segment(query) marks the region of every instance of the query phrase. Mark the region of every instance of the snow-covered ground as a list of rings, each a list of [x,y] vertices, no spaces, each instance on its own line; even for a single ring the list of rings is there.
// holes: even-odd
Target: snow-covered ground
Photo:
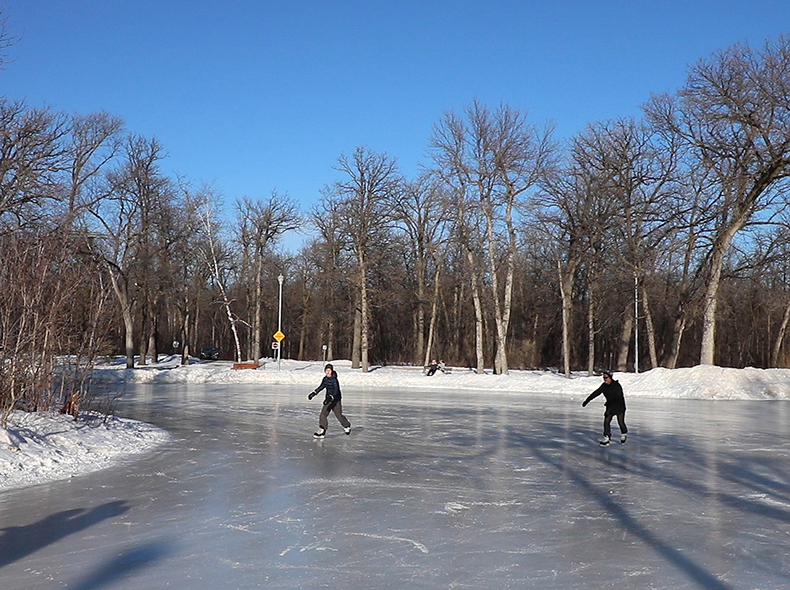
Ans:
[[[577,373],[569,380],[562,375],[551,371],[512,371],[507,375],[477,374],[467,368],[450,367],[450,372],[446,374],[439,372],[428,378],[420,367],[392,366],[372,366],[368,374],[351,368],[350,360],[332,361],[343,388],[408,388],[450,390],[468,389],[499,392],[528,393],[587,394],[601,383],[600,375],[589,377],[584,373]],[[616,372],[615,377],[623,386],[626,396],[635,396],[722,400],[790,399],[790,369],[733,369],[710,366],[698,366],[672,370],[660,368],[637,374]],[[167,357],[157,364],[130,370],[120,361],[114,365],[100,367],[96,373],[99,380],[144,383],[236,383],[304,385],[308,391],[317,386],[323,375],[323,363],[286,360],[278,361],[269,359],[258,369],[232,370],[233,363],[221,361],[180,366],[178,357]]]
[[[18,412],[12,415],[8,430],[0,430],[0,490],[27,486],[86,473],[115,465],[152,450],[170,438],[165,431],[144,423],[120,418],[98,419],[76,422],[69,417],[55,414],[26,414]],[[467,368],[452,367],[450,372],[427,377],[419,367],[375,366],[367,373],[351,369],[350,361],[333,361],[343,389],[350,391],[371,388],[399,388],[488,391],[515,395],[533,393],[585,396],[599,385],[601,377],[576,374],[569,380],[551,371],[511,371],[509,375],[478,375]],[[614,378],[622,383],[627,398],[638,397],[720,400],[790,400],[790,369],[732,369],[709,366],[675,369],[656,369],[638,374],[617,372]],[[128,370],[122,361],[97,367],[96,378],[104,382],[165,383],[241,383],[299,385],[309,392],[319,384],[323,373],[323,363],[268,359],[259,369],[234,370],[230,362],[195,363],[181,367],[177,357],[166,357],[159,363]]]
[[[75,476],[106,468],[150,451],[169,439],[169,435],[163,430],[142,422],[113,417],[94,417],[75,421],[72,417],[61,414],[16,412],[12,416],[7,430],[0,429],[0,490],[21,487]]]

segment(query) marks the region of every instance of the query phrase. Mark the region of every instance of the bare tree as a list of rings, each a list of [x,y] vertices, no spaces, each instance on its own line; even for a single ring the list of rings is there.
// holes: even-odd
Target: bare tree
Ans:
[[[435,130],[432,142],[436,161],[443,174],[457,194],[464,194],[470,206],[478,208],[483,217],[483,258],[486,262],[484,281],[491,288],[491,299],[496,335],[495,373],[504,374],[508,373],[507,344],[511,310],[517,241],[517,215],[527,213],[524,196],[548,170],[554,149],[550,126],[541,131],[528,124],[524,113],[503,104],[494,113],[476,100],[465,112],[465,121],[449,113]]]
[[[347,177],[335,183],[333,188],[339,200],[344,234],[348,236],[356,259],[357,273],[357,292],[359,297],[360,363],[363,373],[369,370],[370,323],[370,308],[369,267],[378,249],[385,247],[391,216],[387,203],[395,191],[400,190],[401,180],[395,160],[386,154],[378,154],[364,147],[357,147],[350,158],[342,154],[338,161],[338,169]]]
[[[106,319],[102,306],[107,294],[93,281],[97,274],[78,256],[79,244],[74,235],[64,232],[62,227],[41,225],[36,228],[23,228],[0,237],[0,253],[4,262],[0,274],[0,427],[4,428],[11,411],[61,410],[76,417],[87,394],[87,379],[98,351],[104,343],[100,322]]]
[[[0,70],[4,69],[5,65],[9,61],[8,50],[14,44],[16,40],[10,33],[8,25],[8,17],[4,14],[5,10],[3,7],[0,7]]]
[[[71,213],[89,207],[107,195],[95,184],[100,178],[100,174],[106,171],[118,154],[122,146],[123,120],[104,112],[100,112],[85,116],[73,115],[70,122],[70,141],[65,156],[67,160],[66,172],[68,176],[67,211]]]
[[[404,190],[393,193],[391,205],[395,222],[402,230],[407,240],[414,278],[415,313],[414,356],[416,362],[427,366],[432,353],[431,349],[432,339],[428,338],[426,347],[426,303],[432,303],[431,324],[435,326],[435,321],[441,263],[439,253],[448,222],[448,201],[442,186],[435,177],[424,175],[414,181],[404,184]],[[434,283],[433,296],[429,297],[427,291],[428,271],[432,262],[434,270]]]
[[[236,208],[238,231],[238,241],[243,248],[251,252],[252,275],[251,279],[252,303],[251,340],[249,358],[256,361],[260,358],[262,327],[261,323],[264,255],[267,249],[288,231],[298,229],[300,222],[297,205],[287,194],[281,195],[274,189],[267,201],[255,201],[247,197],[236,203]]]
[[[331,360],[335,358],[336,340],[336,330],[341,312],[342,302],[341,290],[343,285],[348,283],[347,278],[350,270],[344,260],[345,246],[341,208],[341,204],[334,193],[332,187],[323,187],[322,198],[319,204],[315,206],[311,214],[312,224],[317,228],[319,236],[314,245],[312,252],[317,270],[316,281],[320,304],[315,306],[318,314],[319,336],[320,343],[327,346],[326,359]],[[352,360],[356,361],[353,365],[359,367],[359,357],[353,359],[353,355],[358,353],[358,348],[352,347]]]
[[[455,212],[450,233],[450,239],[455,247],[461,252],[466,265],[465,274],[469,281],[475,317],[475,371],[479,374],[485,373],[484,340],[484,316],[481,292],[481,267],[479,245],[483,242],[484,228],[481,212],[474,205],[474,190],[473,181],[466,163],[468,144],[468,130],[464,119],[451,112],[446,114],[440,123],[434,126],[434,130],[430,145],[436,174],[448,187],[450,207]]]
[[[647,283],[662,249],[676,233],[680,217],[674,204],[679,190],[677,176],[677,142],[655,142],[652,129],[642,123],[627,118],[588,126],[588,131],[579,138],[578,148],[584,153],[584,168],[595,173],[604,183],[604,189],[613,202],[613,208],[603,212],[613,217],[601,221],[597,228],[606,228],[607,232],[593,241],[593,248],[609,248],[630,270],[638,285],[647,332],[649,353],[652,366],[658,366],[658,354]],[[638,321],[630,304],[626,304],[626,323],[629,331],[624,330],[618,370],[625,370],[633,321]]]
[[[563,370],[566,377],[570,378],[572,358],[572,330],[574,287],[578,270],[582,264],[589,249],[590,233],[589,228],[592,191],[588,190],[587,180],[582,174],[568,173],[560,174],[546,182],[541,211],[539,215],[540,225],[553,245],[553,255],[556,262],[561,300],[562,318],[562,352]]]
[[[178,326],[174,332],[174,336],[181,345],[181,365],[187,365],[196,333],[195,324],[198,315],[200,294],[208,291],[209,270],[200,256],[195,256],[195,252],[200,252],[202,236],[201,214],[206,205],[205,194],[192,192],[186,184],[180,182],[179,189],[181,193],[180,206],[173,210],[174,218],[177,226],[180,230],[179,239],[174,241],[170,256],[165,260],[171,280],[169,295],[169,302],[176,310],[174,314],[178,319]]]
[[[790,103],[787,90],[790,79],[790,38],[781,37],[776,43],[767,43],[761,52],[744,45],[735,45],[692,67],[685,86],[679,92],[676,100],[667,96],[654,97],[647,107],[647,113],[656,125],[680,136],[688,146],[688,157],[693,159],[693,166],[702,168],[710,174],[710,206],[715,210],[716,224],[708,251],[703,310],[703,330],[700,357],[700,364],[713,364],[715,360],[716,313],[723,268],[728,251],[736,235],[753,220],[758,213],[774,210],[784,204],[783,194],[786,179],[790,173]]]
[[[60,174],[65,164],[65,139],[69,132],[68,120],[64,115],[45,109],[29,109],[24,102],[9,102],[0,97],[0,187],[0,222],[16,227],[35,222],[46,214],[45,207],[56,199],[60,184]]]
[[[3,262],[0,274],[0,425],[4,426],[9,413],[14,410],[60,409],[76,417],[87,394],[87,381],[96,353],[104,344],[102,329],[106,324],[104,313],[107,292],[99,280],[96,270],[84,256],[86,234],[75,225],[70,204],[70,160],[73,137],[66,117],[48,110],[28,109],[21,103],[9,103],[0,98],[0,258]]]
[[[590,147],[594,144],[595,128],[589,126],[586,131],[580,134],[572,140],[569,158],[563,170],[546,178],[540,198],[541,209],[538,215],[540,226],[554,244],[562,308],[562,349],[563,367],[566,377],[570,377],[572,360],[573,304],[577,274],[583,265],[587,265],[588,304],[588,342],[592,340],[596,329],[594,319],[599,268],[604,264],[604,250],[610,246],[610,240],[616,221],[616,203],[611,197],[612,171],[601,164],[607,155]],[[593,359],[588,357],[588,372]],[[591,344],[589,354],[594,355],[594,348]]]
[[[312,240],[303,247],[294,262],[293,269],[296,284],[300,295],[299,316],[299,331],[297,359],[305,360],[307,352],[308,340],[308,326],[315,321],[315,306],[316,294],[318,287],[318,277],[321,270],[319,262],[322,258],[320,253],[321,245],[317,240]],[[323,340],[319,344],[323,345]]]
[[[161,145],[155,140],[150,140],[137,136],[131,136],[126,140],[123,164],[106,175],[106,197],[95,200],[91,209],[96,226],[93,232],[93,254],[102,260],[120,307],[125,333],[126,364],[128,368],[134,367],[134,348],[135,306],[139,305],[141,316],[140,363],[145,364],[145,358],[149,351],[156,362],[156,330],[163,272],[158,272],[163,257],[175,238],[167,226],[173,227],[171,201],[174,193],[170,181],[159,172],[158,163],[164,157]]]
[[[220,293],[220,301],[231,330],[234,342],[236,362],[242,362],[242,349],[238,330],[239,318],[233,310],[234,299],[231,297],[229,288],[231,267],[230,262],[232,257],[223,245],[219,235],[219,226],[216,220],[217,213],[214,209],[211,196],[207,195],[203,200],[204,205],[200,214],[202,236],[200,253],[204,262],[209,269],[213,280]]]

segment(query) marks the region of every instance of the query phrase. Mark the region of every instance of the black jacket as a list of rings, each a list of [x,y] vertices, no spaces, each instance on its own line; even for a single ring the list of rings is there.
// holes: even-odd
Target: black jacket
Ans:
[[[332,376],[324,376],[321,383],[318,388],[314,391],[318,393],[322,390],[326,389],[326,396],[333,398],[330,401],[336,402],[341,400],[341,392],[336,372],[333,371]]]
[[[618,381],[612,380],[610,384],[603,383],[600,387],[590,394],[581,406],[586,406],[590,401],[603,394],[606,400],[605,405],[608,410],[614,413],[624,412],[626,408],[623,391],[621,386]]]

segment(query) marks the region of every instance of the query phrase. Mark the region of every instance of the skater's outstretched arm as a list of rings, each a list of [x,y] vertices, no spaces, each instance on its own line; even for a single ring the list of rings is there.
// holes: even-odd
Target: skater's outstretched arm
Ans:
[[[308,395],[308,399],[311,400],[321,391],[327,387],[327,379],[328,378],[324,377],[320,385]]]
[[[602,394],[602,388],[598,388],[586,398],[584,402],[582,402],[582,407],[586,407],[586,406],[589,402],[597,397]]]

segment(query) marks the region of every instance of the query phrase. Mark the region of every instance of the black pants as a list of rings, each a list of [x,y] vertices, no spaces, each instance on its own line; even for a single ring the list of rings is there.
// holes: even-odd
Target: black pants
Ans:
[[[340,424],[345,428],[350,426],[349,420],[343,415],[341,401],[336,402],[324,405],[319,417],[319,427],[325,431],[328,429],[328,416],[330,411],[333,411]]]
[[[605,411],[603,425],[603,435],[611,438],[611,421],[616,415],[621,434],[626,434],[628,431],[625,421],[625,409],[615,411],[607,408]]]

